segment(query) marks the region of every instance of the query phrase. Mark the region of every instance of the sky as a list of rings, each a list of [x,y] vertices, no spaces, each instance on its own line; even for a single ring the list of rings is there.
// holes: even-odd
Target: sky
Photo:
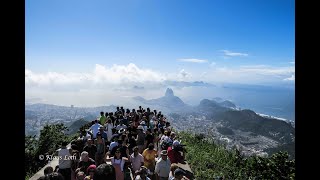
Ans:
[[[81,0],[56,0],[52,1],[34,0],[26,0],[25,29],[25,69],[26,99],[41,99],[47,102],[58,104],[68,104],[72,103],[96,105],[101,104],[112,97],[104,95],[110,93],[119,93],[126,97],[134,96],[137,89],[144,90],[137,93],[145,97],[159,96],[167,86],[166,81],[178,82],[182,81],[187,82],[202,81],[208,83],[234,83],[279,86],[294,86],[295,76],[295,2],[291,0],[266,0],[262,1],[252,0],[203,0],[199,1],[191,0],[97,0],[93,1]],[[181,91],[180,96],[188,96]]]

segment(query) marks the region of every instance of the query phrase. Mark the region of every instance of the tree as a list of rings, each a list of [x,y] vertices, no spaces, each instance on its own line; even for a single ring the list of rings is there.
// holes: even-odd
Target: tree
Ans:
[[[45,125],[41,131],[40,132],[40,136],[37,140],[35,136],[25,136],[25,171],[28,175],[33,174],[48,163],[48,161],[46,157],[46,155],[53,155],[58,148],[60,147],[62,142],[65,141],[69,142],[72,140],[70,136],[69,138],[65,133],[69,129],[61,123],[59,124],[53,124],[49,125],[49,124]],[[41,159],[42,156],[45,159]]]

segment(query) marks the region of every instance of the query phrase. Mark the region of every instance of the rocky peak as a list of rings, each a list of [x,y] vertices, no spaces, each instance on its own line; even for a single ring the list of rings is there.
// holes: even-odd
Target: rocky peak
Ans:
[[[165,91],[165,96],[168,97],[174,96],[173,90],[171,88],[167,88],[166,93]]]

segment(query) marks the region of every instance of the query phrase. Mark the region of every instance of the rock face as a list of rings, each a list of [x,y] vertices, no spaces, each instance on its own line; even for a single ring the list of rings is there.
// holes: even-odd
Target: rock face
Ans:
[[[134,97],[134,99],[138,101],[147,105],[154,105],[169,108],[179,109],[184,108],[187,106],[179,97],[175,96],[173,91],[171,88],[167,88],[164,96],[160,97],[161,98],[147,100],[141,97]]]
[[[165,97],[173,97],[174,95],[173,90],[171,88],[167,88],[166,92],[165,93]]]

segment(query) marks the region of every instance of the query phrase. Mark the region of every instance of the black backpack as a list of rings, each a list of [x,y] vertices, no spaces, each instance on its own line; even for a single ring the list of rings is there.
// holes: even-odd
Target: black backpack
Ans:
[[[162,151],[163,150],[167,150],[168,148],[168,147],[172,146],[172,142],[164,141],[163,141],[160,146],[161,146]]]

